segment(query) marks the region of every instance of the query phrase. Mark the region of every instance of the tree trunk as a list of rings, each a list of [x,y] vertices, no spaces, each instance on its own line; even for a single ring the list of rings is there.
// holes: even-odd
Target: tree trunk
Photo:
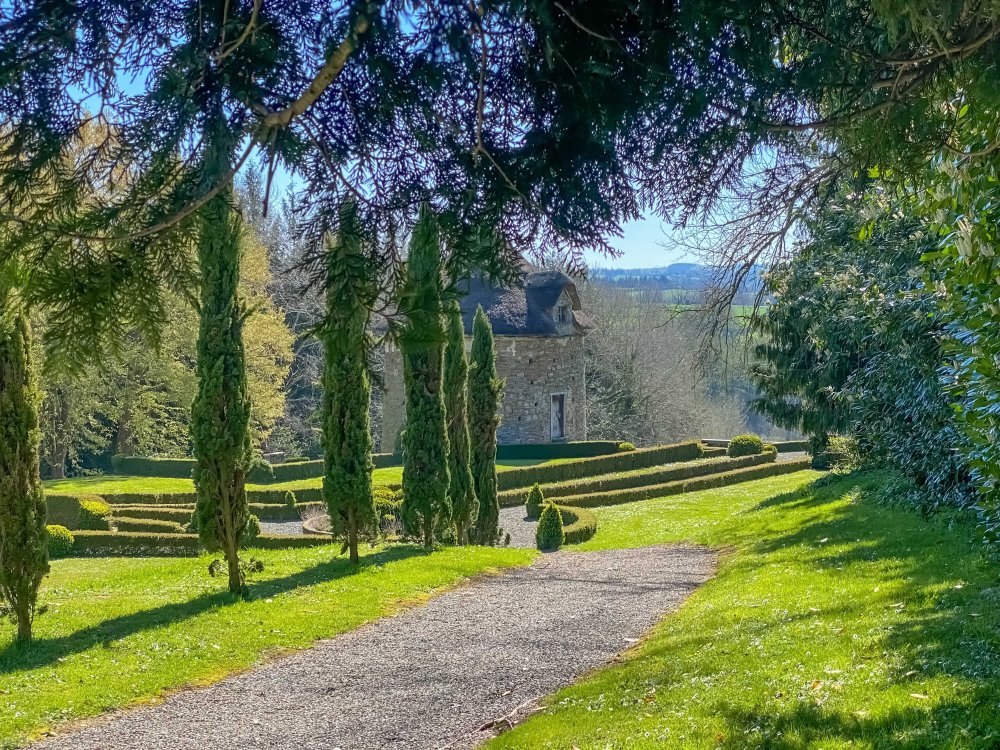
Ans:
[[[427,513],[424,517],[424,547],[429,550],[433,548],[434,533],[434,517]]]
[[[352,564],[359,564],[359,538],[358,521],[355,509],[353,507],[348,509],[348,533],[349,559]]]
[[[456,522],[456,542],[458,546],[465,546],[467,543],[467,536],[465,526],[460,522]]]
[[[68,446],[63,442],[58,444],[55,450],[53,459],[50,464],[51,475],[51,479],[56,480],[65,479],[66,475],[65,470],[65,464],[68,452]]]

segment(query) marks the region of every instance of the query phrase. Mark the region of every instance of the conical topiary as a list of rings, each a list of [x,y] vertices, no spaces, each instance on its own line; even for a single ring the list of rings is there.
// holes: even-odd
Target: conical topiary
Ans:
[[[561,512],[555,504],[549,503],[542,511],[536,531],[536,544],[539,550],[555,550],[561,547],[565,539]]]
[[[538,518],[541,513],[544,502],[544,496],[539,486],[536,482],[528,494],[526,504],[526,514],[528,518],[534,519]]]

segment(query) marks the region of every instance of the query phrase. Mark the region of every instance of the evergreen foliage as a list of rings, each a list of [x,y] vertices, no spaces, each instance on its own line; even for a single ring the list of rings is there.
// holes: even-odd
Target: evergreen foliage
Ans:
[[[495,545],[499,539],[499,507],[497,493],[496,455],[497,449],[497,431],[500,421],[500,405],[504,382],[497,376],[495,346],[490,322],[481,307],[477,308],[474,320],[469,381],[469,424],[471,443],[471,468],[474,481],[474,490],[479,507],[475,528],[475,542],[482,545]]]
[[[33,369],[29,324],[24,302],[14,284],[13,264],[8,263],[6,268],[0,267],[0,598],[16,623],[18,642],[30,643],[39,587],[49,568],[45,527],[46,508],[39,475],[39,449],[38,408],[40,397]]]
[[[403,520],[409,532],[421,535],[426,547],[432,548],[438,526],[450,523],[448,455],[449,451],[443,383],[444,350],[446,339],[443,321],[442,296],[442,260],[437,222],[429,208],[425,206],[413,231],[406,268],[406,276],[399,305],[407,319],[398,337],[403,360],[406,403],[406,429],[403,439]]]
[[[540,514],[545,501],[543,494],[537,483],[532,486],[526,500],[526,513],[527,517],[533,519],[538,518]]]
[[[562,515],[560,509],[555,504],[550,502],[544,508],[541,513],[536,530],[536,545],[539,550],[548,551],[557,550],[562,546],[565,540]]]
[[[75,540],[73,533],[65,527],[60,525],[48,525],[46,528],[47,552],[48,556],[52,558],[66,557],[72,552]]]
[[[727,455],[732,458],[761,454],[764,450],[764,444],[762,440],[759,436],[752,434],[745,434],[733,437],[729,442],[727,449]]]
[[[369,411],[371,390],[368,372],[368,321],[376,296],[376,275],[355,219],[353,203],[342,205],[339,234],[327,246],[325,264],[326,317],[316,332],[324,347],[323,407],[322,412],[324,463],[323,496],[331,521],[331,532],[345,540],[352,564],[359,561],[358,545],[361,535],[377,532],[378,522],[372,488],[372,442]]]
[[[465,347],[464,325],[458,301],[453,301],[447,309],[447,332],[448,340],[445,352],[445,369],[444,382],[449,443],[449,473],[450,477],[449,498],[452,510],[452,519],[455,526],[457,544],[468,544],[470,532],[478,514],[478,504],[473,488],[474,484],[470,465],[471,449],[468,419],[468,375],[469,367]]]
[[[221,551],[227,563],[230,593],[245,595],[244,575],[240,565],[239,552],[244,543],[250,513],[245,486],[253,457],[250,427],[251,410],[247,387],[246,361],[242,334],[247,312],[238,294],[241,254],[241,224],[233,208],[231,191],[223,190],[200,210],[197,250],[201,275],[200,320],[198,343],[198,392],[192,408],[192,444],[196,461],[193,476],[197,492],[197,528],[203,544],[208,551]],[[213,185],[228,169],[229,157],[224,120],[220,116],[209,138],[216,140],[204,165],[205,180]]]

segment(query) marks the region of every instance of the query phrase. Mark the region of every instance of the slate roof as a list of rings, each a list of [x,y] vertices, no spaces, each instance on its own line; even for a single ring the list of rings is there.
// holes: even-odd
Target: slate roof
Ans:
[[[583,312],[575,284],[568,276],[559,271],[541,269],[525,264],[522,285],[514,288],[497,288],[477,276],[464,282],[465,295],[460,302],[466,333],[471,336],[474,314],[480,304],[490,321],[495,335],[514,336],[554,336],[581,335],[595,327],[589,317]],[[554,306],[565,290],[572,303],[572,326],[560,325],[554,317]]]

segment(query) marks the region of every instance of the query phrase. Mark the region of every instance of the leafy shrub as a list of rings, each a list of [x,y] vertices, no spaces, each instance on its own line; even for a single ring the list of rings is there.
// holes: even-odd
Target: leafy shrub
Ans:
[[[112,507],[98,495],[86,495],[79,498],[80,506],[77,528],[83,530],[111,530]]]
[[[528,487],[535,483],[544,484],[563,481],[600,474],[636,470],[668,463],[687,461],[703,457],[703,448],[698,441],[691,441],[682,443],[650,447],[628,452],[569,461],[559,464],[547,464],[519,468],[498,472],[498,490]]]
[[[375,506],[379,521],[379,528],[383,534],[399,533],[401,529],[400,516],[402,505],[402,491],[393,489],[382,485],[375,485],[373,491]]]
[[[535,519],[539,517],[544,503],[544,496],[538,484],[534,484],[527,497],[526,504],[526,514],[528,518]]]
[[[557,505],[550,503],[545,506],[541,513],[536,531],[536,544],[539,550],[555,550],[563,545],[565,538],[562,515]]]
[[[631,442],[627,441],[624,441],[617,444],[617,452],[631,452],[636,450],[636,446]]]
[[[851,468],[858,464],[858,455],[856,442],[852,438],[846,437],[832,437],[828,440],[826,448],[815,456],[812,463],[813,468],[821,470],[831,470],[841,468]]]
[[[286,491],[284,499],[285,504],[294,507],[297,501],[295,493],[292,490]]]
[[[67,556],[73,551],[75,539],[73,534],[66,527],[59,525],[48,525],[46,528],[48,543],[48,553],[50,558],[58,558]]]
[[[245,534],[244,533],[245,544],[252,544],[255,539],[261,535],[261,526],[259,518],[255,515],[251,514],[248,518]]]
[[[764,450],[764,446],[763,442],[759,436],[752,434],[739,435],[731,439],[727,448],[727,455],[732,458],[761,454]]]

